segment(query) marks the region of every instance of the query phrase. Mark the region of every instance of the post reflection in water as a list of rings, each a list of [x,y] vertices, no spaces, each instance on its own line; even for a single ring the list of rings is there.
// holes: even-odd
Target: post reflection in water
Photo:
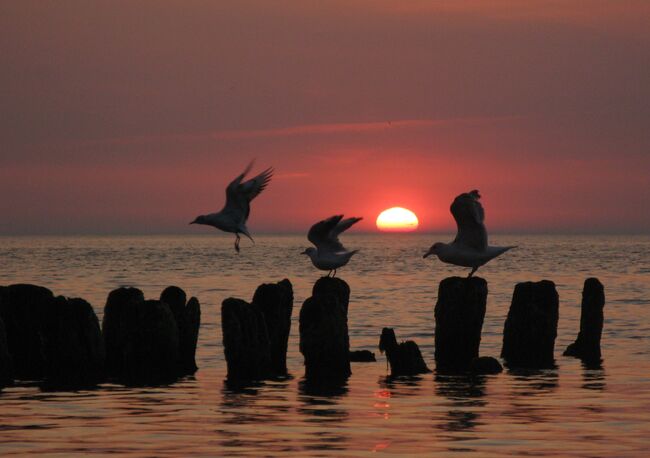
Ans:
[[[389,375],[378,378],[378,384],[382,389],[387,391],[391,397],[416,396],[421,394],[423,377],[422,376],[394,377]]]
[[[558,371],[556,367],[553,369],[512,369],[507,372],[512,377],[509,407],[504,411],[504,415],[514,419],[518,422],[529,424],[540,424],[553,420],[554,413],[545,403],[557,389],[559,385],[558,378]]]
[[[582,388],[589,390],[602,391],[606,390],[606,385],[605,380],[606,374],[601,361],[596,362],[582,362],[582,377],[583,383]]]
[[[237,450],[253,447],[263,447],[268,450],[285,451],[291,450],[291,437],[266,432],[257,435],[243,434],[232,434],[240,428],[247,431],[254,425],[265,424],[272,433],[274,427],[281,430],[291,416],[291,402],[289,397],[291,377],[269,381],[248,383],[235,383],[227,381],[223,381],[222,396],[219,411],[222,417],[222,421],[231,427],[226,429],[217,429],[216,433],[220,436],[219,445],[230,450],[234,455]]]
[[[346,451],[348,438],[347,423],[349,412],[343,406],[343,400],[347,395],[349,390],[347,379],[331,380],[316,382],[303,378],[298,384],[298,403],[297,412],[301,415],[308,426],[306,437],[303,441],[303,449],[325,451]]]
[[[556,368],[552,369],[512,369],[507,372],[513,377],[513,387],[515,392],[520,395],[527,396],[533,396],[541,394],[550,393],[557,389],[559,384],[558,370]]]
[[[391,411],[392,407],[391,400],[403,398],[415,397],[422,394],[422,376],[401,376],[397,377],[389,376],[381,376],[378,380],[378,384],[380,388],[373,393],[373,417],[380,418],[387,420],[391,419]]]
[[[436,373],[435,378],[435,395],[448,399],[444,406],[451,407],[446,413],[446,422],[436,423],[436,427],[444,431],[453,433],[458,432],[469,433],[482,423],[479,422],[481,408],[486,406],[487,402],[484,398],[487,376],[476,376],[461,374],[457,375]],[[445,436],[452,440],[455,435]],[[470,439],[475,439],[479,436],[471,436]],[[462,440],[467,440],[466,435]]]
[[[225,422],[237,424],[244,424],[257,421],[265,413],[256,408],[260,400],[260,389],[264,384],[263,382],[243,384],[235,383],[225,380],[223,383],[222,393],[221,412],[223,413]]]
[[[423,392],[423,385],[427,381],[421,376],[378,376],[377,383],[379,388],[372,393],[372,405],[371,418],[384,428],[378,430],[379,432],[368,438],[369,442],[367,449],[374,453],[384,451],[389,452],[396,449],[409,450],[413,441],[409,437],[412,432],[412,422],[418,423],[422,421],[427,421],[425,417],[421,419],[416,415],[410,415],[406,418],[402,417],[410,404],[421,402]]]

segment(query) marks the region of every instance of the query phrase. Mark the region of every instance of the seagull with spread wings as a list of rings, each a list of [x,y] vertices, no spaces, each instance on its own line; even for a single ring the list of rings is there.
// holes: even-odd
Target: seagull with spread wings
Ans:
[[[243,181],[246,175],[250,172],[254,161],[247,166],[244,172],[235,178],[226,188],[226,202],[224,208],[218,212],[199,216],[189,224],[199,224],[212,226],[218,229],[226,232],[235,233],[236,237],[235,242],[235,249],[239,254],[240,234],[243,234],[254,242],[246,226],[246,223],[250,214],[250,202],[266,188],[271,179],[273,172],[273,168],[268,168],[250,180]]]
[[[343,215],[335,215],[313,225],[310,229],[308,235],[308,240],[314,244],[316,248],[310,247],[301,253],[308,255],[315,267],[321,270],[329,271],[328,275],[335,276],[337,269],[346,265],[354,254],[359,250],[348,251],[339,240],[338,236],[363,218],[355,217],[343,219]]]
[[[451,205],[450,210],[457,224],[457,234],[455,239],[449,244],[437,242],[424,254],[424,258],[434,254],[443,262],[464,267],[472,267],[469,278],[476,272],[478,268],[498,256],[515,247],[513,246],[501,247],[488,245],[487,233],[484,223],[484,210],[479,200],[480,196],[478,189],[457,196]]]

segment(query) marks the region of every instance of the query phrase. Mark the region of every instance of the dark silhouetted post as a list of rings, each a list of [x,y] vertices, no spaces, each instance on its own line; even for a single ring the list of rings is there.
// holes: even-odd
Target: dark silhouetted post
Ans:
[[[503,343],[501,355],[508,367],[545,368],[554,367],[554,345],[557,334],[557,329],[559,310],[559,297],[553,282],[545,280],[538,282],[527,282],[517,284],[514,291],[511,306],[504,326]]]
[[[104,380],[105,350],[98,319],[91,305],[83,299],[77,298],[69,299],[59,295],[54,301],[52,305],[45,310],[42,334],[43,353],[45,361],[45,384],[52,386],[60,386],[69,387],[94,385]]]
[[[486,305],[488,290],[486,281],[478,277],[465,278],[457,277],[449,277],[440,282],[437,302],[435,306],[435,357],[438,370],[466,370],[473,359],[478,358],[482,327],[486,310]]]
[[[181,368],[185,374],[193,374],[198,368],[196,362],[196,350],[198,342],[201,319],[201,309],[199,301],[196,297],[191,297],[186,305],[185,312],[185,326],[180,344],[180,348]]]
[[[179,340],[178,329],[172,313],[168,305],[158,300],[146,300],[138,306],[138,336],[134,346],[139,363],[137,367],[130,366],[130,373],[135,375],[135,380],[143,380],[164,381],[174,379],[180,375],[179,364]]]
[[[180,328],[183,320],[185,307],[187,300],[187,296],[183,289],[176,286],[169,286],[163,290],[160,296],[159,300],[168,304]]]
[[[349,352],[349,341],[347,321],[347,315],[349,296],[349,286],[342,279],[323,277],[318,280],[314,286],[312,297],[306,299],[300,312],[300,350],[304,357],[306,374],[307,379],[317,380],[346,378],[351,374]]]
[[[379,349],[381,353],[385,353],[391,369],[391,376],[411,376],[431,372],[424,361],[418,346],[414,341],[409,340],[398,344],[394,330],[391,328],[383,328],[379,344]]]
[[[258,307],[236,298],[228,298],[223,301],[221,309],[221,316],[224,352],[228,368],[227,379],[233,381],[238,380],[242,381],[259,380],[269,376],[271,360],[270,351],[270,343],[264,316]]]
[[[171,381],[181,374],[179,367],[179,335],[176,321],[169,305],[157,300],[144,300],[142,292],[134,288],[120,288],[109,293],[104,312],[103,328],[107,359],[108,374],[131,383],[155,383]]]
[[[0,389],[5,386],[9,386],[13,384],[13,369],[12,360],[8,348],[5,327],[2,318],[0,318]]]
[[[174,286],[169,286],[161,293],[160,300],[165,303],[168,304],[173,314],[178,328],[179,343],[180,370],[182,375],[193,374],[198,369],[195,360],[195,355],[200,325],[200,320],[201,314],[199,301],[193,296],[186,304],[186,294],[181,288]]]
[[[138,304],[144,302],[144,296],[141,290],[134,288],[119,288],[110,292],[105,305],[102,326],[102,332],[105,345],[107,375],[119,377],[127,371],[127,352],[132,352],[132,337],[136,331],[132,329],[136,324],[135,311]]]
[[[268,334],[270,345],[270,370],[275,375],[284,375],[287,373],[286,358],[288,341],[291,325],[291,318],[293,306],[293,291],[291,283],[287,278],[280,282],[260,285],[255,292],[253,299],[253,305],[259,308],[264,317]]]
[[[601,353],[600,344],[604,319],[604,315],[603,311],[605,303],[604,287],[598,279],[594,278],[590,278],[585,281],[582,296],[580,326],[579,334],[575,342],[569,345],[564,353],[565,356],[572,356],[577,357],[589,362],[596,362],[601,360]]]
[[[92,306],[82,299],[55,298],[49,289],[33,285],[18,284],[0,288],[0,318],[4,323],[4,331],[0,337],[0,341],[4,341],[13,369],[14,376],[18,379],[41,380],[45,379],[46,384],[71,386],[69,387],[94,385],[104,378],[104,348],[98,321]],[[0,367],[7,356],[0,349]],[[0,375],[0,379],[6,378]]]
[[[24,284],[16,284],[5,287],[0,287],[0,317],[4,322],[7,339],[7,345],[13,361],[14,378],[19,379],[36,380],[45,377],[45,363],[43,355],[41,338],[42,324],[45,310],[51,307],[54,301],[54,296],[50,290],[39,286]]]
[[[326,276],[318,279],[314,285],[312,291],[312,296],[332,294],[336,297],[339,304],[343,306],[347,318],[350,294],[350,287],[345,281],[339,278]]]

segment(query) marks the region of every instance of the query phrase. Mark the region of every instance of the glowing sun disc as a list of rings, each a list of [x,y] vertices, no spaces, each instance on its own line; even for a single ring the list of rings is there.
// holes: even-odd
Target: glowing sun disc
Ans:
[[[396,231],[405,232],[417,229],[419,222],[417,216],[410,210],[400,207],[393,207],[381,212],[377,218],[376,223],[378,229],[382,231]]]

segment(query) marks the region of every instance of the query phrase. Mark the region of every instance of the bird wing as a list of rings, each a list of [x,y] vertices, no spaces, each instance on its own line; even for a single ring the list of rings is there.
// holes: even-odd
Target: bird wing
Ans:
[[[344,220],[340,220],[332,230],[331,232],[332,236],[336,238],[342,233],[348,229],[353,225],[362,220],[362,217],[352,217]]]
[[[457,224],[457,234],[454,243],[461,244],[477,250],[482,251],[487,248],[487,234],[484,222],[484,209],[479,201],[480,197],[478,190],[474,190],[468,193],[464,193],[456,197],[450,207],[451,212]]]
[[[239,189],[245,196],[249,202],[259,195],[268,185],[273,175],[273,169],[274,168],[270,167],[265,170],[253,178],[247,181],[240,185]]]
[[[308,233],[308,240],[316,246],[318,250],[324,251],[335,252],[346,251],[344,247],[338,239],[338,234],[346,229],[342,229],[340,232],[336,232],[337,225],[341,222],[343,215],[336,215],[312,225]],[[347,227],[349,227],[354,223],[350,223]]]
[[[244,221],[248,218],[250,211],[250,202],[266,188],[272,177],[273,173],[273,169],[269,168],[253,178],[249,180],[242,182],[245,177],[251,170],[253,163],[252,161],[244,171],[231,182],[226,189],[226,201],[225,210],[240,212],[244,217]]]

